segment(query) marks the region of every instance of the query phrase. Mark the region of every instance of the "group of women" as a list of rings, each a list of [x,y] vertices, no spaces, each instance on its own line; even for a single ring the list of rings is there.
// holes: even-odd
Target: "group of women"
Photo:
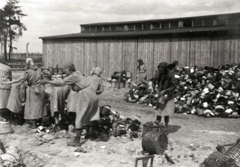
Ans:
[[[102,72],[101,68],[97,67],[93,69],[90,76],[86,77],[80,73],[76,71],[74,64],[69,63],[64,66],[64,71],[66,75],[65,79],[48,80],[43,78],[41,68],[35,67],[34,61],[30,58],[26,60],[27,71],[20,77],[16,80],[3,82],[1,84],[7,85],[17,83],[20,85],[25,83],[27,87],[26,92],[26,97],[24,113],[24,120],[32,120],[32,125],[36,128],[36,121],[40,119],[46,115],[45,94],[45,84],[49,84],[55,87],[63,87],[67,85],[71,87],[71,90],[75,92],[72,94],[73,98],[68,98],[70,99],[68,107],[71,108],[71,112],[76,112],[75,127],[76,136],[74,140],[68,143],[68,145],[79,146],[80,144],[81,135],[83,130],[83,126],[90,124],[91,121],[98,120],[100,119],[99,102],[97,95],[103,91],[102,81],[101,76]],[[11,96],[10,93],[9,102],[12,101],[11,98],[17,99],[16,94]]]
[[[68,145],[77,146],[81,145],[80,140],[84,125],[88,125],[92,121],[100,119],[98,94],[100,94],[103,90],[103,86],[101,77],[102,71],[98,66],[91,71],[91,75],[87,77],[76,71],[74,64],[69,63],[64,66],[64,72],[67,76],[63,79],[48,80],[43,78],[41,68],[37,68],[31,58],[27,58],[26,63],[27,71],[20,77],[17,80],[1,82],[2,85],[10,85],[16,83],[18,88],[23,87],[27,87],[26,92],[24,115],[24,120],[32,120],[32,126],[36,128],[36,121],[40,119],[46,115],[45,84],[51,84],[55,90],[61,87],[57,93],[51,95],[56,97],[51,101],[51,108],[52,116],[56,117],[55,122],[57,125],[59,114],[63,114],[63,104],[66,98],[68,98],[68,102],[67,107],[69,112],[76,112],[75,127],[76,136],[73,141],[69,142]],[[161,122],[163,116],[166,129],[168,128],[169,116],[173,115],[175,107],[174,102],[174,96],[173,92],[175,85],[175,79],[172,70],[168,69],[168,63],[162,61],[158,66],[154,78],[151,80],[156,84],[159,97],[156,114],[156,119]],[[22,93],[16,93],[16,91],[11,91],[9,98],[9,102],[8,106],[9,110],[15,113],[19,112],[19,107],[21,104],[21,98],[18,96]],[[137,69],[136,83],[147,82],[147,69],[142,59],[139,59]],[[56,103],[57,97],[61,97],[60,102]],[[70,89],[71,87],[71,92],[69,93]]]

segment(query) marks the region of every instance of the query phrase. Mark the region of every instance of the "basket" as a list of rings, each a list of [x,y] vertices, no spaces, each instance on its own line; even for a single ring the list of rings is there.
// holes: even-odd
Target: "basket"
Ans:
[[[0,121],[0,134],[13,133],[14,132],[9,122],[6,122]]]

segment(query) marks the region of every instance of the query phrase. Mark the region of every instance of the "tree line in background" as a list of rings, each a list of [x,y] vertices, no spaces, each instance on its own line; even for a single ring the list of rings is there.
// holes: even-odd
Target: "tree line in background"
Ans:
[[[27,29],[25,25],[21,22],[21,18],[28,15],[23,13],[20,6],[18,5],[19,1],[17,0],[7,0],[6,5],[1,9],[0,10],[0,43],[3,44],[4,56],[5,61],[10,61],[11,59],[11,54],[13,50],[13,49],[17,49],[17,48],[13,46],[12,42],[16,40],[23,35],[23,31],[26,31]]]

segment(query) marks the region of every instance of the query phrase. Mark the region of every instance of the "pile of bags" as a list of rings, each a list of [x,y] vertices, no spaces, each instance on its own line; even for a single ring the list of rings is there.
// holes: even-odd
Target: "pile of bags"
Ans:
[[[130,118],[122,116],[117,112],[110,108],[112,107],[108,105],[103,105],[102,107],[101,105],[100,116],[101,118],[99,122],[100,127],[102,132],[104,132],[115,137],[124,135],[128,135],[131,139],[136,138],[139,136],[140,130],[140,126],[141,124],[139,116],[135,116],[135,118]]]
[[[175,68],[174,71],[176,80],[177,80],[175,92],[175,97],[176,113],[180,113],[195,114],[202,116],[211,117],[219,116],[224,117],[231,117],[238,118],[240,111],[240,85],[239,81],[240,73],[240,64],[227,64],[222,66],[218,66],[217,68],[205,66],[206,67],[197,67],[199,66],[189,67]],[[139,103],[143,103],[151,107],[155,107],[158,100],[158,94],[157,89],[153,90],[152,82],[151,80],[147,83],[141,83],[137,85],[133,84],[133,85],[129,92],[125,92],[125,100],[128,102]]]

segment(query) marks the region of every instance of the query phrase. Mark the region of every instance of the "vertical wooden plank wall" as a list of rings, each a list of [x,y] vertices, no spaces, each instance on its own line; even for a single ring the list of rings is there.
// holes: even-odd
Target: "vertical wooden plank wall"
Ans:
[[[154,59],[153,55],[154,51],[153,53],[154,48],[153,41],[149,39],[142,39],[138,41],[138,59],[142,59],[145,64],[147,68],[147,74],[148,78],[151,78],[153,75],[154,70],[153,63],[153,57]],[[135,67],[136,69],[137,67],[137,60],[134,65]]]
[[[160,61],[161,62],[169,62],[169,61],[171,58],[171,53],[172,49],[171,48],[171,44],[170,39],[164,38],[160,39],[155,39],[154,42],[154,56],[153,54],[154,64],[153,62],[154,71],[154,73]]]
[[[104,61],[103,66],[104,66],[103,69],[104,67],[103,71],[104,73],[103,72],[103,77],[108,77],[112,74],[110,70],[109,69],[110,64],[109,61],[110,63],[109,54],[109,40],[105,40],[103,43],[103,63]]]
[[[72,46],[72,54],[70,58],[70,62],[73,62],[75,66],[76,70],[78,70],[77,67],[79,66],[77,60],[78,55],[79,53],[78,42],[77,41],[73,41]]]
[[[146,49],[147,53],[147,56],[146,54],[147,59],[146,63],[148,71],[147,69],[147,75],[148,79],[153,77],[154,75],[154,69],[155,69],[153,65],[154,59],[154,55],[153,57],[154,51],[154,45],[152,40],[148,39],[146,41],[147,51]]]
[[[124,70],[131,71],[134,78],[136,74],[137,59],[141,58],[145,62],[148,69],[148,76],[149,78],[153,76],[159,62],[165,61],[169,63],[173,62],[175,60],[179,61],[179,66],[211,66],[215,67],[221,65],[229,63],[239,63],[240,59],[240,41],[239,37],[231,37],[219,36],[209,37],[205,36],[187,37],[181,37],[176,36],[172,37],[147,38],[125,39],[98,39],[84,40],[78,39],[73,41],[69,40],[57,40],[53,41],[49,40],[43,40],[43,62],[45,67],[49,67],[57,65],[62,66],[67,62],[73,62],[78,70],[84,74],[88,75],[92,68],[98,66],[103,68],[103,77],[110,77],[113,72]]]
[[[43,63],[43,67],[51,67],[49,66],[48,65],[48,58],[47,49],[47,45],[48,45],[46,40],[43,40],[43,52],[42,50],[43,54],[42,59]]]
[[[97,43],[94,39],[92,42],[91,40],[90,46],[91,50],[90,51],[90,58],[91,62],[90,65],[90,69],[88,69],[88,74],[89,74],[91,70],[95,67],[97,67]]]
[[[183,61],[182,63],[179,59],[179,45],[180,47],[179,43],[179,39],[176,37],[172,38],[171,39],[171,59],[172,61],[177,60],[179,62],[179,66],[184,66]]]
[[[63,55],[63,60],[64,64],[63,65],[66,63],[73,62],[73,54],[74,46],[74,42],[70,41],[67,41],[66,44],[66,51],[64,57]]]
[[[77,60],[77,67],[76,67],[78,71],[81,71],[79,72],[83,73],[84,69],[85,62],[83,61],[85,60],[84,57],[85,54],[84,49],[84,42],[82,41],[81,40],[78,44],[78,50],[77,48],[78,52],[77,57],[78,55]]]
[[[238,50],[237,53],[238,51],[237,57],[238,55],[238,61],[240,61],[240,37],[238,37],[237,46],[238,44]]]
[[[189,66],[191,67],[195,66],[195,62],[196,56],[195,57],[196,53],[196,38],[192,38],[188,39],[190,40],[190,45],[189,58],[188,56],[189,60]]]
[[[190,39],[185,37],[183,39],[182,37],[178,43],[179,44],[178,57],[179,57],[178,60],[180,63],[181,61],[183,65],[184,64],[188,66],[189,66],[190,62],[189,64],[189,58],[188,54],[189,55]],[[169,60],[171,61],[167,61],[169,62],[173,62],[175,60]]]
[[[115,71],[119,71],[123,70],[123,66],[122,51],[122,41],[120,40],[110,40],[109,43],[109,71],[110,75]]]
[[[200,66],[204,66],[205,61],[204,48],[204,38],[203,37],[199,37],[198,46],[198,52],[199,60],[198,58],[199,64],[196,65]]]
[[[219,65],[218,49],[218,38],[217,37],[213,37],[211,41],[212,43],[212,50],[211,48],[212,52],[212,60],[213,58],[212,62],[212,66],[215,67]]]
[[[98,42],[97,40],[97,44],[96,48],[97,47],[96,49],[97,53],[96,62],[96,66],[100,67],[102,69],[103,73],[103,76],[105,72],[104,65],[104,59],[105,53],[103,51],[103,47],[104,49],[103,45],[104,41],[103,40],[99,40]]]
[[[237,48],[238,50],[237,42],[237,38],[233,38],[232,37],[230,46],[231,48],[232,62],[237,63],[238,61],[238,59],[236,55],[237,55]]]
[[[85,75],[89,75],[91,70],[95,67],[96,67],[97,61],[96,63],[97,59],[97,50],[96,52],[97,46],[97,42],[95,40],[91,40],[89,41],[85,41],[84,44],[85,45],[84,50],[85,55],[84,56],[84,68],[83,72]]]
[[[136,68],[135,70],[136,66],[137,65],[133,65],[137,62],[136,54],[137,48],[137,44],[136,40],[123,40],[123,58],[124,70],[129,71],[131,71],[134,76],[137,74],[135,74]]]
[[[63,64],[65,64],[63,56],[64,57],[65,57],[67,50],[66,45],[66,41],[60,41],[59,44],[58,42],[56,46],[55,44],[55,49],[58,50],[57,53],[58,56],[55,56],[55,60],[54,65],[58,65],[58,67],[62,68],[63,66]],[[61,48],[60,50],[56,48]]]
[[[219,64],[225,64],[224,57],[224,50],[223,46],[224,48],[223,41],[224,43],[223,38],[224,37],[219,37],[218,44],[218,51],[219,55],[218,53],[219,60]]]
[[[202,37],[201,44],[202,42],[202,55],[201,53],[202,59],[202,66],[210,66],[211,64],[210,65],[211,60],[210,55],[211,46],[210,44],[209,37]]]
[[[52,66],[54,61],[53,58],[54,58],[53,51],[54,50],[53,45],[54,43],[51,41],[49,41],[47,45],[47,49],[48,61],[48,65],[51,66]],[[52,63],[49,63],[50,62]]]

